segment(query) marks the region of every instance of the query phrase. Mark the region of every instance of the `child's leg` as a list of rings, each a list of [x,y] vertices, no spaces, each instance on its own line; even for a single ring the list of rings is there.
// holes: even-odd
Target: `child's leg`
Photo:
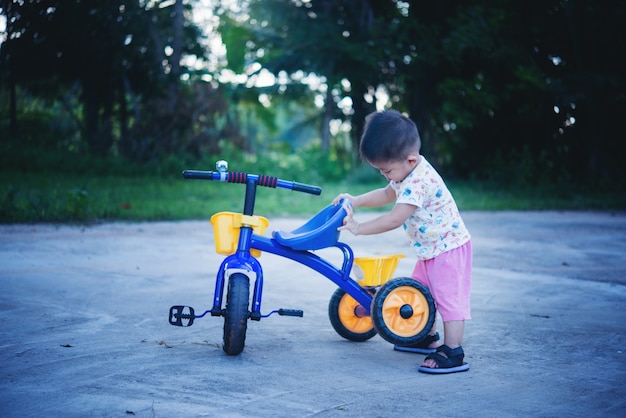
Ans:
[[[465,321],[463,320],[456,320],[452,321],[444,322],[444,344],[451,348],[455,348],[461,346],[463,338]]]
[[[465,321],[471,318],[470,307],[471,272],[472,260],[471,241],[464,245],[423,263],[420,269],[416,268],[413,277],[426,276],[433,297],[437,304],[437,308],[443,320],[444,336],[444,345],[451,349],[455,349],[461,346],[463,341]],[[428,358],[423,362],[422,366],[430,369],[439,367],[437,363],[433,358]],[[445,352],[438,352],[439,356],[446,357]]]

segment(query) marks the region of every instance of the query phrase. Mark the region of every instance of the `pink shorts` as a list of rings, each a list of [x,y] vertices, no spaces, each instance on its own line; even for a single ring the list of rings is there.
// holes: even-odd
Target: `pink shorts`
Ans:
[[[428,260],[418,260],[411,277],[429,288],[435,302],[436,307],[444,322],[471,319],[470,306],[470,296],[472,276],[472,253],[471,240],[460,247],[443,253],[436,257]]]

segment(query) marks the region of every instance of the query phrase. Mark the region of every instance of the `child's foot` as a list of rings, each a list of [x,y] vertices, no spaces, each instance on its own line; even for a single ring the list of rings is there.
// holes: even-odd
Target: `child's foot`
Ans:
[[[409,352],[421,354],[430,354],[436,352],[436,349],[441,345],[437,342],[440,338],[438,332],[434,333],[436,334],[428,335],[421,340],[417,343],[413,345],[409,346],[402,346],[394,345],[394,350],[399,351]]]
[[[428,355],[418,370],[423,373],[436,374],[443,374],[466,371],[469,370],[469,364],[464,362],[464,353],[462,347],[459,347],[452,349],[446,345],[442,345],[437,348],[436,352]]]

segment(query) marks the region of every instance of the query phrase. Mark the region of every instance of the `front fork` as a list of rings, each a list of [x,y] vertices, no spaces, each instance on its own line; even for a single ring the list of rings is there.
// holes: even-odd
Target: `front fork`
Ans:
[[[254,280],[254,288],[252,298],[252,303],[250,313],[250,319],[259,321],[262,317],[261,312],[261,305],[263,286],[263,273],[261,265],[256,258],[252,257],[246,252],[238,252],[229,256],[223,260],[219,268],[216,279],[213,305],[210,311],[211,316],[222,316],[224,312],[222,308],[225,284],[228,275],[238,272],[242,273]]]

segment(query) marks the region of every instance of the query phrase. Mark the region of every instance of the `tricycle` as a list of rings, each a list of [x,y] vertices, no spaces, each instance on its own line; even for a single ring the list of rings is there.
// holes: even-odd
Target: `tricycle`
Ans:
[[[208,314],[224,318],[223,335],[223,351],[229,355],[238,355],[244,350],[248,320],[258,321],[273,314],[302,317],[303,310],[278,308],[266,314],[261,312],[264,278],[262,266],[259,260],[261,253],[265,252],[289,259],[312,269],[338,286],[330,298],[328,311],[331,324],[336,332],[345,339],[360,342],[368,340],[378,334],[387,341],[397,346],[410,346],[422,340],[432,328],[435,320],[435,305],[429,289],[410,277],[391,278],[402,254],[365,257],[355,257],[350,246],[339,241],[341,226],[346,215],[345,207],[349,202],[326,206],[301,226],[291,231],[274,230],[270,237],[263,235],[270,222],[266,218],[254,214],[257,187],[281,188],[317,195],[321,194],[320,187],[264,175],[228,171],[228,162],[221,160],[216,163],[216,171],[184,170],[183,179],[207,180],[246,184],[243,213],[220,212],[211,216],[217,253],[227,255],[217,270],[212,307],[197,315],[193,307],[182,305],[171,306],[169,313],[169,324],[176,326],[192,326],[195,320]],[[344,256],[340,267],[317,255],[315,250],[336,247]],[[226,301],[222,300],[226,289]]]

